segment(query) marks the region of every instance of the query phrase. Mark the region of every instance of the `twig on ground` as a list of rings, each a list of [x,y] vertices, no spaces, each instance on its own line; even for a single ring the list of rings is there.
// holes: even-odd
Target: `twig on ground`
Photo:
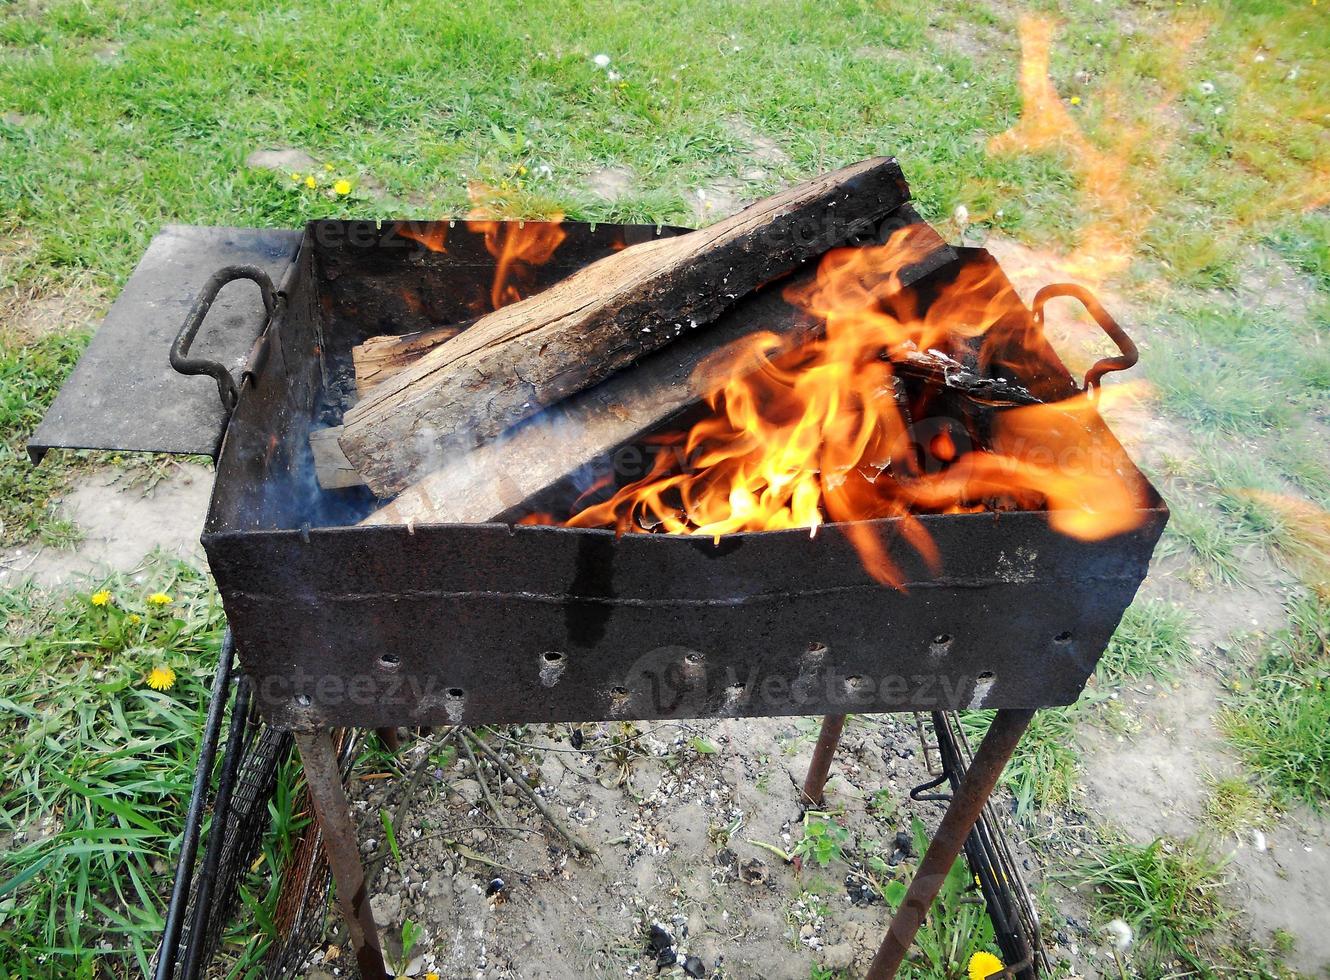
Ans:
[[[466,741],[471,741],[506,775],[514,782],[518,790],[529,798],[551,829],[563,837],[578,855],[584,857],[598,854],[597,849],[577,838],[552,811],[546,803],[502,757],[481,739],[467,733],[461,737]]]
[[[430,761],[432,753],[456,736],[460,730],[456,727],[452,727],[441,736],[433,736],[425,743],[419,759],[413,769],[406,787],[395,809],[391,822],[393,835],[400,840],[402,836],[400,832],[407,810],[417,791]],[[366,891],[368,892],[385,864],[389,851],[386,841],[376,852],[366,871]]]
[[[502,829],[511,829],[506,822],[501,808],[492,795],[487,781],[484,776],[482,768],[471,747],[469,738],[464,738],[460,740],[463,749],[474,770],[476,779],[480,787],[482,795],[490,809],[493,811],[497,826]]]

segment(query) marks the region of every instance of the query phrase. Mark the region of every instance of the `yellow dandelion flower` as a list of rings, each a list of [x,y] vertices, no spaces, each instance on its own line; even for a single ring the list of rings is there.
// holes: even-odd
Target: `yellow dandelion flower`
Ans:
[[[142,619],[140,615],[135,613],[131,613],[128,617],[128,622],[132,625],[137,625],[141,623]]]
[[[322,166],[325,172],[331,172],[334,168],[331,163],[326,163]]]
[[[95,606],[106,606],[110,604],[112,600],[112,594],[107,590],[103,589],[92,594],[90,598],[91,603]]]
[[[1073,105],[1081,105],[1081,100],[1079,96],[1072,96],[1069,102]]]
[[[352,191],[352,185],[347,179],[339,179],[334,183],[333,188],[336,194],[340,196],[346,196]]]
[[[312,189],[317,188],[317,180],[314,175],[311,174],[305,178],[304,182],[306,187]]]
[[[970,980],[982,980],[1004,970],[1004,965],[998,957],[987,951],[979,951],[972,955],[968,969]]]
[[[292,172],[290,176],[293,183],[299,183],[302,179],[302,174],[298,172]]]
[[[157,592],[147,596],[147,602],[153,605],[162,606],[169,605],[173,600],[170,595],[162,592]]]
[[[152,689],[158,691],[166,691],[173,687],[177,676],[171,667],[164,665],[158,665],[153,668],[147,676],[146,683]]]
[[[425,980],[440,980],[440,975],[437,973],[432,971],[425,974]]]

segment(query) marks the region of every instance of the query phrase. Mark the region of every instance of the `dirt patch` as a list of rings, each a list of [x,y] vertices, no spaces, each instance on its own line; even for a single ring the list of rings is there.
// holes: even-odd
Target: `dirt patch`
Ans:
[[[173,472],[149,490],[131,484],[120,470],[108,467],[77,475],[59,502],[59,511],[82,530],[82,540],[71,551],[33,545],[0,551],[0,584],[11,586],[29,578],[44,587],[57,587],[106,569],[129,571],[138,567],[153,551],[201,561],[200,537],[212,487],[212,471],[200,465],[178,463]]]
[[[693,210],[696,223],[706,225],[725,217],[736,213],[758,196],[750,191],[743,181],[725,177],[705,187],[697,189],[688,196]]]
[[[1326,930],[1326,910],[1330,908],[1330,819],[1304,810],[1288,816],[1258,837],[1254,835],[1237,841],[1229,853],[1231,879],[1255,930],[1266,942],[1276,929],[1286,930],[1296,939],[1293,951],[1287,957],[1288,964],[1307,977],[1330,973],[1330,930]]]
[[[1276,313],[1295,324],[1306,324],[1310,322],[1310,311],[1316,308],[1320,297],[1315,281],[1299,271],[1270,248],[1262,246],[1250,246],[1244,252],[1239,263],[1237,293],[1244,305],[1250,309]]]
[[[738,116],[731,116],[724,119],[724,124],[729,133],[748,146],[743,155],[753,163],[776,169],[790,162],[790,158],[778,142],[760,132],[743,118]]]
[[[87,328],[103,313],[107,305],[104,291],[91,287],[74,287],[52,291],[44,291],[35,287],[17,287],[0,292],[0,328],[12,333],[20,343],[30,343],[51,334]]]
[[[1208,673],[1192,672],[1170,691],[1146,682],[1128,702],[1139,711],[1140,732],[1133,736],[1118,736],[1087,725],[1080,733],[1084,764],[1087,808],[1092,812],[1111,816],[1113,825],[1134,842],[1144,844],[1165,835],[1181,839],[1191,836],[1199,825],[1207,795],[1205,772],[1220,776],[1232,773],[1237,766],[1215,728],[1213,717],[1220,689],[1217,680]]]
[[[256,169],[264,169],[286,173],[311,173],[321,169],[323,163],[303,150],[292,148],[272,148],[256,150],[250,153],[245,162],[246,166]]]
[[[801,872],[755,841],[790,850],[803,834],[798,794],[816,738],[817,719],[784,719],[639,724],[647,734],[624,756],[605,751],[609,726],[589,726],[581,751],[570,747],[566,725],[545,727],[512,757],[563,820],[600,851],[592,861],[573,861],[510,782],[500,788],[486,772],[500,812],[496,818],[469,766],[460,759],[446,771],[433,772],[411,805],[399,838],[405,862],[382,877],[372,900],[390,944],[406,917],[425,927],[419,967],[448,976],[562,978],[577,976],[655,976],[657,957],[648,951],[648,930],[654,922],[668,932],[679,964],[696,955],[707,976],[807,978],[814,963],[862,976],[890,918],[884,905],[846,882],[849,865],[839,859],[823,869],[807,862]],[[892,716],[852,719],[828,785],[827,805],[852,835],[846,852],[858,856],[872,849],[891,855],[896,835],[916,813],[932,827],[941,814],[940,803],[910,803],[907,790],[927,777],[913,728]],[[377,846],[382,836],[379,809],[393,807],[405,779],[361,781],[354,786],[363,847]],[[885,814],[869,804],[880,787],[900,809]]]
[[[627,167],[612,166],[596,170],[587,177],[587,184],[591,193],[601,200],[612,203],[627,195],[633,186],[635,179],[633,171]]]

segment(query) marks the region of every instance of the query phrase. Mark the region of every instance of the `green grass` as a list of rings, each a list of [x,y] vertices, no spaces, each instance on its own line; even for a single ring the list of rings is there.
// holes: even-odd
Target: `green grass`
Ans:
[[[1273,817],[1270,801],[1244,776],[1206,777],[1207,790],[1203,813],[1206,824],[1223,835],[1236,837],[1249,829],[1267,826]]]
[[[1096,911],[1101,923],[1120,918],[1130,926],[1136,938],[1128,954],[1137,973],[1148,980],[1194,972],[1207,976],[1214,975],[1209,954],[1203,947],[1230,914],[1218,897],[1224,882],[1222,864],[1197,844],[1160,838],[1145,846],[1110,840],[1089,849],[1074,871],[1060,876],[1065,882],[1092,886]]]
[[[1189,641],[1189,616],[1182,607],[1160,600],[1135,602],[1126,612],[1096,669],[1096,677],[1101,685],[1111,685],[1149,677],[1163,682],[1176,679],[1177,671],[1195,659]]]
[[[0,594],[3,635],[0,643],[0,814],[0,964],[22,976],[94,976],[93,958],[114,975],[142,973],[159,936],[164,897],[187,802],[221,634],[221,609],[208,577],[185,566],[165,562],[152,568],[141,582],[120,575],[95,584],[112,595],[104,607],[91,603],[90,591],[57,598],[26,588]],[[145,686],[145,675],[158,664],[175,670],[175,685],[161,693]],[[159,590],[172,596],[169,605],[153,605],[146,598]],[[111,952],[93,952],[104,941]]]
[[[1187,497],[1173,499],[1172,514],[1160,546],[1160,554],[1188,553],[1194,560],[1202,578],[1230,585],[1240,582],[1243,577],[1243,561],[1242,548],[1251,541],[1251,537],[1235,531],[1231,525],[1226,524],[1215,510],[1202,505],[1198,506]]]
[[[53,458],[39,468],[30,465],[24,443],[49,405],[66,373],[73,367],[86,339],[80,334],[51,335],[25,345],[6,340],[0,328],[0,545],[7,546],[21,543],[36,536],[49,544],[69,543],[73,533],[68,523],[52,516],[48,498],[63,486],[69,469]]]
[[[1218,720],[1226,737],[1238,748],[1250,772],[1278,803],[1286,807],[1304,803],[1320,809],[1330,798],[1330,657],[1327,653],[1327,638],[1330,634],[1330,603],[1312,597],[1296,601],[1290,608],[1290,626],[1271,643],[1250,676],[1233,684],[1236,689]]]
[[[1071,801],[1080,777],[1080,760],[1076,739],[1077,729],[1088,717],[1081,704],[1065,707],[1049,708],[1036,712],[1015,753],[1003,772],[1000,784],[1009,788],[1015,800],[1017,819],[1024,821],[1041,809],[1063,806]],[[972,743],[983,737],[993,716],[993,711],[961,712],[962,725]]]

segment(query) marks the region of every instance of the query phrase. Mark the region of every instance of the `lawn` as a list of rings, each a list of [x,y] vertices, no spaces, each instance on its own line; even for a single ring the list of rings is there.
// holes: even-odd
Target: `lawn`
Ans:
[[[70,300],[103,307],[164,222],[293,227],[315,216],[464,215],[478,195],[504,215],[695,224],[715,220],[716,207],[875,153],[898,155],[923,214],[951,239],[1009,241],[1109,291],[1142,342],[1147,404],[1178,438],[1148,460],[1176,509],[1167,547],[1202,590],[1245,581],[1252,549],[1324,587],[1330,464],[1330,5],[1310,3],[1037,2],[1022,16],[1002,4],[823,2],[461,2],[206,3],[0,0],[0,544],[70,544],[78,533],[47,504],[89,458],[59,453],[30,468],[22,444],[87,340],[87,319],[37,330],[26,319],[35,302]],[[218,623],[206,577],[160,568],[152,584],[188,605],[140,609],[150,587],[117,579],[111,609],[89,603],[99,581],[73,595],[7,594],[0,683],[0,839],[0,975],[65,976],[89,969],[89,950],[110,943],[102,963],[117,976],[136,973],[159,928],[164,879],[150,869],[170,862]],[[1282,801],[1321,798],[1325,781],[1295,778],[1300,761],[1279,755],[1261,737],[1273,725],[1305,733],[1324,725],[1324,668],[1272,652],[1256,671],[1256,693],[1234,698],[1228,724],[1258,777]],[[1191,662],[1184,611],[1143,605],[1134,612],[1101,675],[1103,689],[1142,676],[1168,678]],[[1049,718],[1019,770],[1021,809],[1067,802],[1077,763],[1066,732],[1096,705]],[[152,657],[168,657],[181,678],[171,692],[147,692],[139,677]],[[309,160],[294,172],[246,165],[256,149],[299,149]],[[59,817],[53,835],[19,846],[45,811]],[[141,616],[132,635],[111,629],[110,614]],[[125,744],[109,745],[105,717],[123,720]],[[1318,696],[1304,712],[1279,700],[1292,692]],[[1104,879],[1126,873],[1105,858]]]

